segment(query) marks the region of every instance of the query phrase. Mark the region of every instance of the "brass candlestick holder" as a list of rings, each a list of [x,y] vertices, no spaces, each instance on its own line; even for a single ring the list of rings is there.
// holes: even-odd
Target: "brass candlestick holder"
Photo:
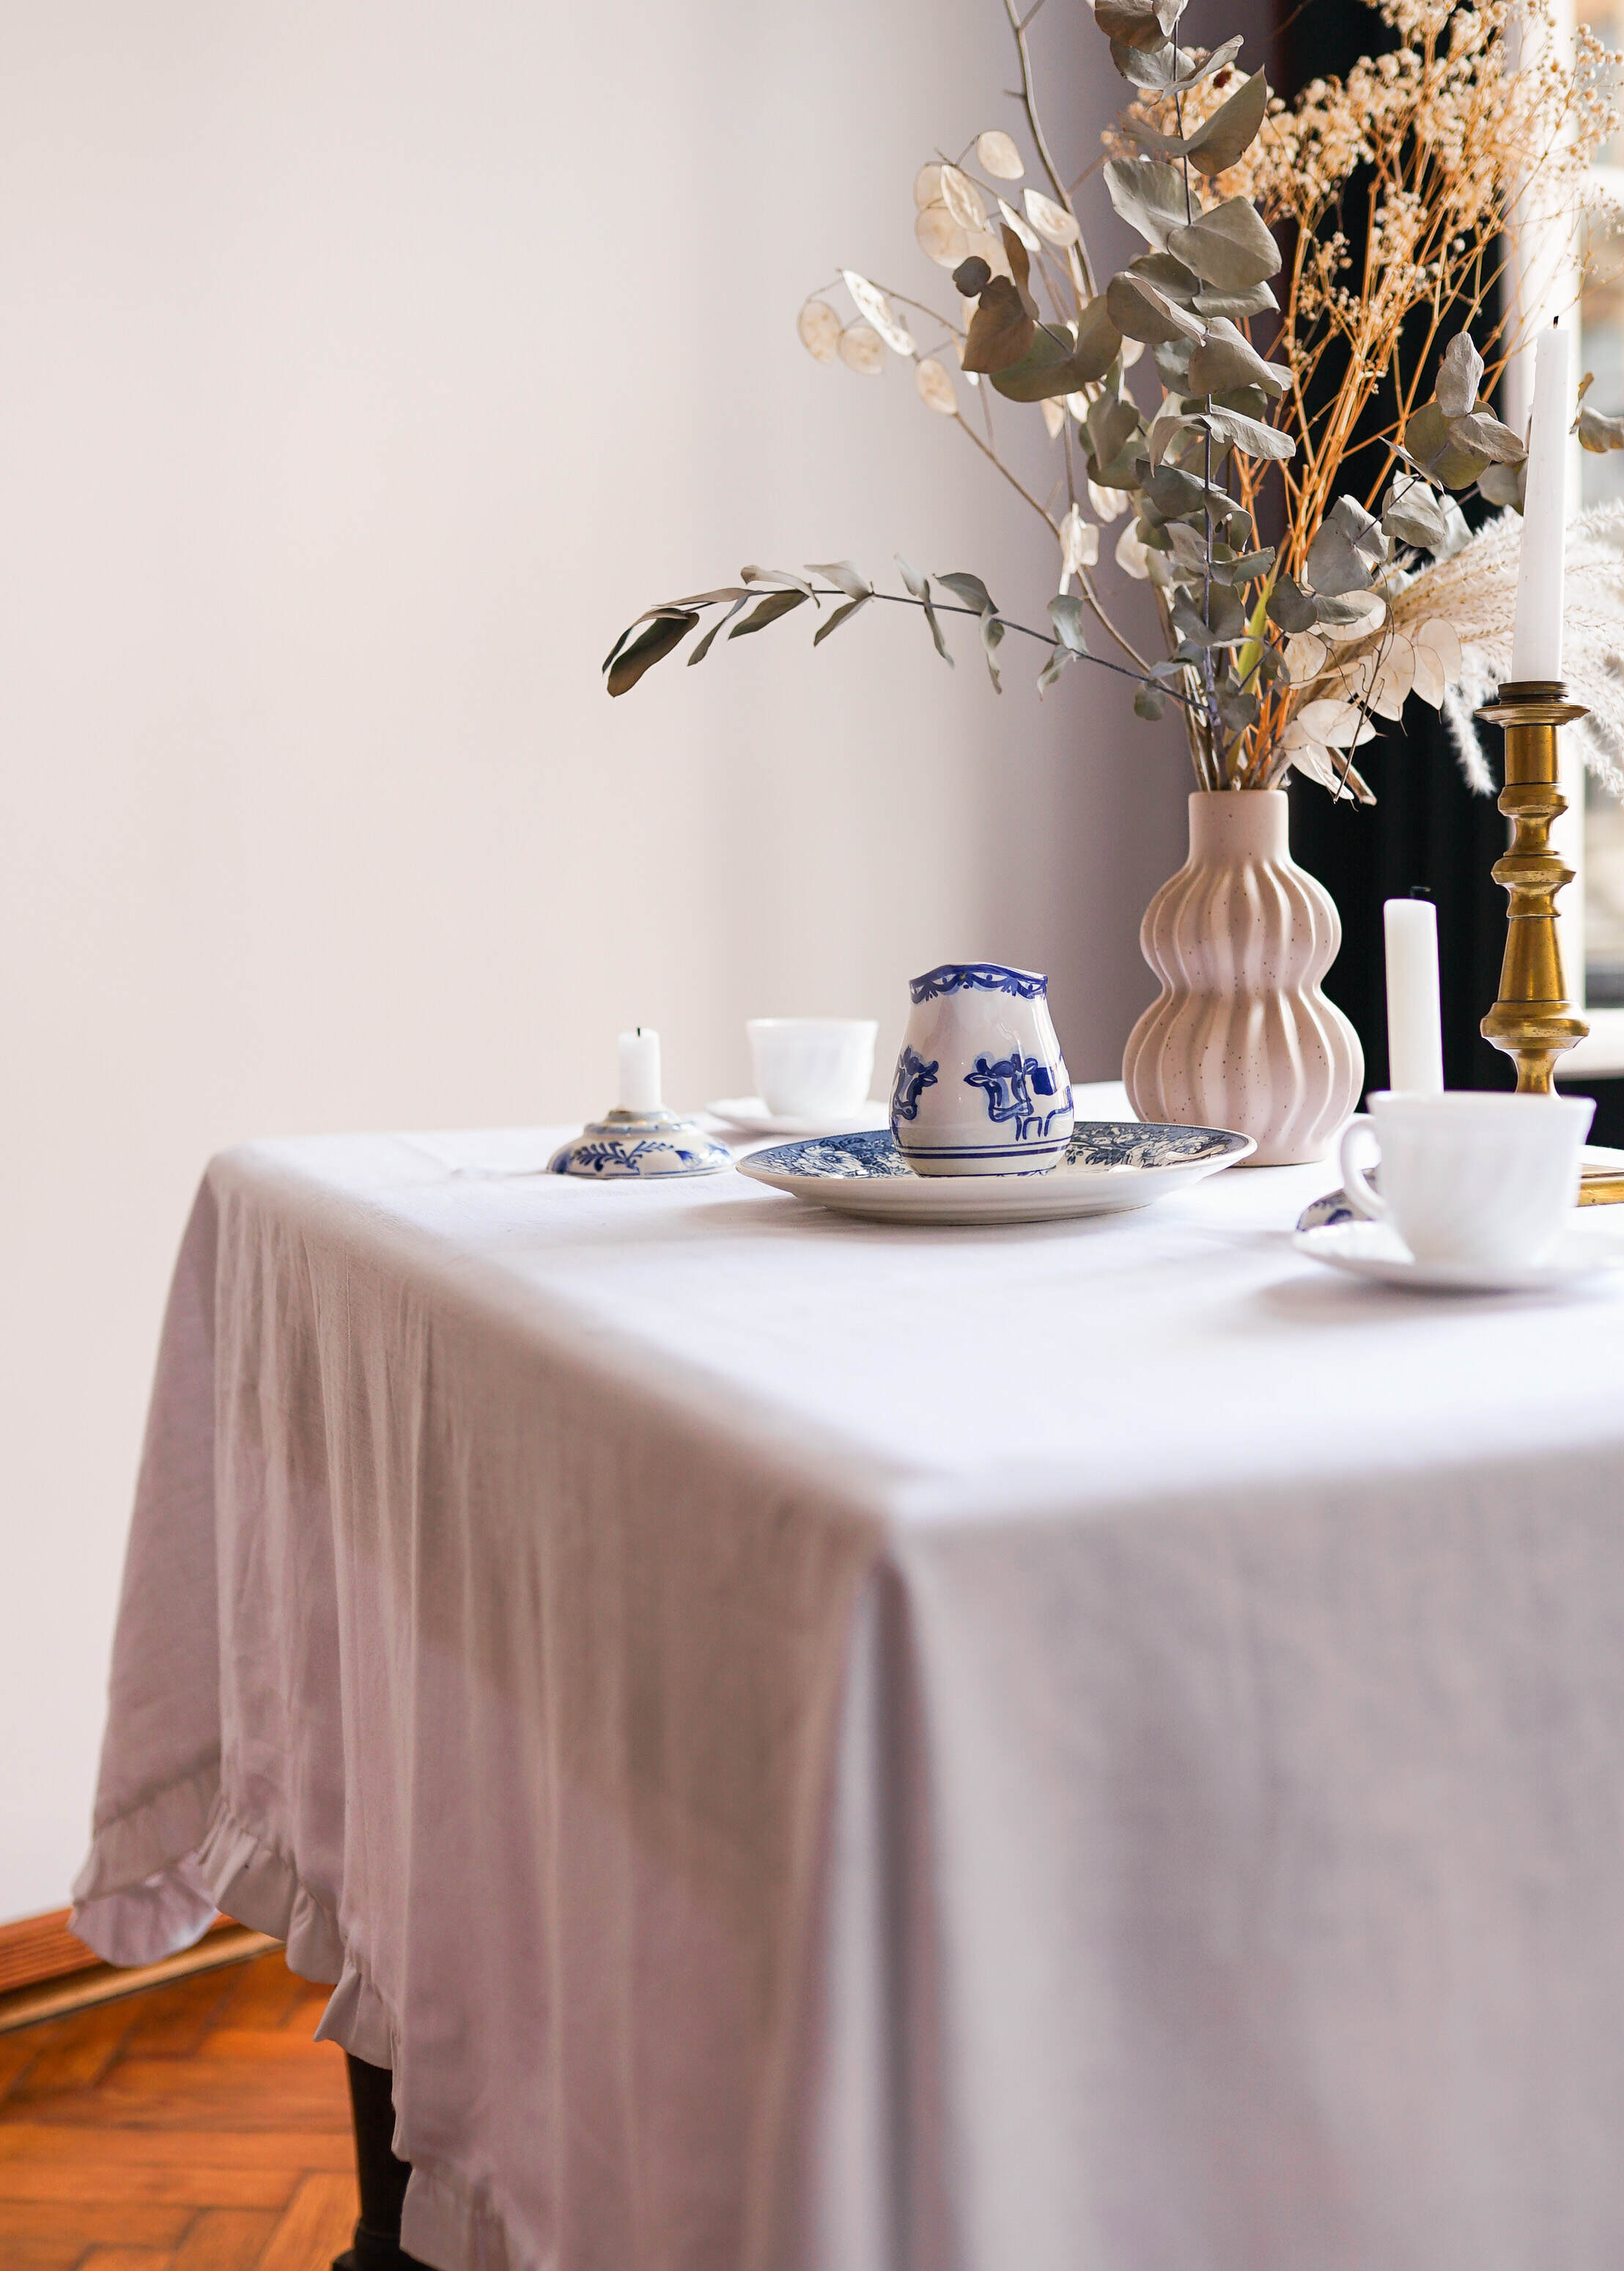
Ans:
[[[1516,1063],[1518,1093],[1551,1094],[1558,1057],[1586,1036],[1590,1029],[1568,996],[1556,922],[1555,899],[1574,874],[1548,843],[1551,823],[1568,808],[1559,786],[1558,727],[1587,714],[1583,706],[1568,702],[1562,684],[1552,681],[1514,681],[1502,684],[1496,700],[1477,714],[1504,727],[1505,764],[1499,808],[1512,822],[1512,841],[1492,873],[1509,895],[1508,933],[1497,1001],[1480,1025],[1484,1037]],[[1605,1173],[1586,1174],[1582,1188],[1581,1203],[1624,1201],[1624,1178]]]

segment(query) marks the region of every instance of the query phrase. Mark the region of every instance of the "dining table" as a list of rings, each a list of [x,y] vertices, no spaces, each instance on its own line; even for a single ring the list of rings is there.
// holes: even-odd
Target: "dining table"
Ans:
[[[396,2150],[411,2166],[401,2243],[434,2271],[1614,2271],[1624,2260],[1624,1272],[1549,1295],[1431,1295],[1337,1276],[1293,1246],[1298,1215],[1337,1184],[1335,1164],[1227,1170],[1138,1210],[970,1228],[846,1219],[732,1173],[612,1183],[545,1173],[563,1129],[334,1136],[242,1144],[209,1163],[183,1235],[163,1327],[113,1650],[107,1732],[74,1928],[112,1962],[147,1963],[196,1940],[218,1910],[283,1940],[294,1970],[333,1987],[321,2032],[392,2075]],[[1079,1118],[1130,1118],[1119,1086],[1079,1088]]]

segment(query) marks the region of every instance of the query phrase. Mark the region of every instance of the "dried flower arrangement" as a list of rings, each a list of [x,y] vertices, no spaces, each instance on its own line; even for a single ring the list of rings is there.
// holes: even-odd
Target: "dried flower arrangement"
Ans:
[[[610,693],[622,693],[718,608],[688,659],[831,599],[816,645],[875,599],[916,607],[949,663],[939,613],[973,615],[996,688],[1000,644],[1013,630],[1047,647],[1039,690],[1083,659],[1133,677],[1142,716],[1179,704],[1202,788],[1279,787],[1290,770],[1369,801],[1352,753],[1413,693],[1448,715],[1471,777],[1487,786],[1469,710],[1504,664],[1526,451],[1488,405],[1508,359],[1524,342],[1501,304],[1508,243],[1605,206],[1590,163],[1620,122],[1606,53],[1583,28],[1564,60],[1547,0],[1373,0],[1397,45],[1286,104],[1236,66],[1239,38],[1210,49],[1183,43],[1183,0],[1093,0],[1094,19],[1133,97],[1107,137],[1104,189],[1146,248],[1101,286],[1040,115],[1028,34],[1047,0],[1004,0],[1019,60],[1025,127],[1048,190],[1033,188],[1017,141],[999,128],[920,169],[915,186],[917,242],[957,287],[958,321],[845,269],[852,322],[819,293],[800,309],[799,337],[818,361],[876,376],[892,356],[913,361],[919,398],[957,427],[1045,523],[1059,552],[1059,588],[1042,630],[1005,616],[975,574],[923,576],[898,556],[905,592],[885,593],[846,561],[791,572],[747,567],[738,584],[649,608],[619,640],[604,665]],[[1572,687],[1593,711],[1590,755],[1616,787],[1624,757],[1624,665],[1616,653],[1624,580],[1624,508],[1587,516],[1573,566]],[[1119,570],[1153,586],[1166,653],[1148,658],[1112,614],[1097,577],[1101,525],[1127,517],[1113,549]],[[1018,478],[995,431],[992,396],[1039,409],[1061,465],[1046,499]],[[1624,448],[1624,422],[1580,406],[1579,440],[1591,450]],[[1506,513],[1472,538],[1455,495],[1472,490]],[[898,308],[939,327],[940,340],[923,354]],[[1363,200],[1365,223],[1357,258],[1346,225],[1349,197]],[[952,364],[975,395],[979,432]]]

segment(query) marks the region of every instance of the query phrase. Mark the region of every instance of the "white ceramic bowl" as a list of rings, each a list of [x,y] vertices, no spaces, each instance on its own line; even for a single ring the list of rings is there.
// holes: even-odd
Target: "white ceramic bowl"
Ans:
[[[745,1021],[755,1070],[756,1091],[772,1114],[784,1118],[842,1113],[859,1107],[867,1099],[872,1073],[879,1021],[856,1019],[758,1018]]]

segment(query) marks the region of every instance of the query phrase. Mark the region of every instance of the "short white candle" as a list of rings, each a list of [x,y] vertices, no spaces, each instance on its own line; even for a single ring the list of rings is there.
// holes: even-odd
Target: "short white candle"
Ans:
[[[640,1027],[619,1037],[619,1109],[644,1114],[661,1108],[661,1070],[659,1035],[654,1030]]]
[[[1562,609],[1568,444],[1574,403],[1570,333],[1554,326],[1542,331],[1538,340],[1513,641],[1511,680],[1560,681],[1562,674]]]
[[[1443,1092],[1439,975],[1435,908],[1430,901],[1415,897],[1385,901],[1384,923],[1390,1090],[1413,1094],[1433,1095]]]

